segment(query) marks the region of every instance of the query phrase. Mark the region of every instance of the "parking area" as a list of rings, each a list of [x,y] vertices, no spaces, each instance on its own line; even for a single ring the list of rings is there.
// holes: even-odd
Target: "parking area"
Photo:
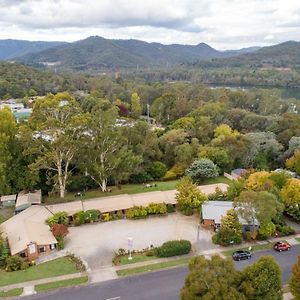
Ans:
[[[78,256],[82,257],[88,264],[91,269],[95,270],[99,268],[111,266],[114,251],[116,251],[120,248],[127,248],[128,237],[133,237],[133,249],[139,250],[151,246],[149,245],[159,246],[165,241],[177,239],[186,239],[191,241],[194,249],[199,251],[213,249],[219,247],[211,243],[211,232],[198,227],[199,219],[195,216],[188,217],[177,213],[173,213],[166,216],[159,216],[138,220],[124,220],[112,221],[105,223],[101,223],[89,224],[78,227],[73,227],[69,228],[69,233],[66,239],[65,250],[73,253]]]

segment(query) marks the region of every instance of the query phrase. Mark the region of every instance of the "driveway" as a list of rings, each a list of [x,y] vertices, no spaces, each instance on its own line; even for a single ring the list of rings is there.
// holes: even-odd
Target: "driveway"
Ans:
[[[198,217],[194,216],[189,217],[181,215],[177,213],[173,213],[166,216],[158,216],[137,220],[124,220],[112,221],[104,223],[87,224],[79,227],[73,227],[69,228],[69,233],[66,239],[65,250],[83,258],[88,264],[91,269],[94,270],[112,265],[111,261],[114,255],[114,251],[116,251],[120,248],[127,248],[128,237],[133,237],[133,249],[138,250],[143,249],[151,245],[158,246],[164,242],[169,240],[184,239],[190,240],[193,245],[193,249],[197,251],[213,249],[219,247],[211,243],[211,233],[201,228],[198,235]]]

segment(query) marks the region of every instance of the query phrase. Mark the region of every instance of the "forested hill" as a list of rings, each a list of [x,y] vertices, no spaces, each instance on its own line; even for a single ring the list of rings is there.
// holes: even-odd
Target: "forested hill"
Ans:
[[[222,52],[214,49],[205,43],[201,43],[197,45],[178,45],[180,44],[165,45],[158,43],[149,43],[138,40],[114,40],[106,39],[97,36],[91,37],[84,40],[66,44],[34,54],[29,54],[19,58],[18,61],[29,65],[53,67],[58,70],[92,71],[125,68],[131,68],[166,67],[179,64],[196,62],[202,60],[232,56],[241,52],[237,51],[230,51]],[[256,49],[249,49],[248,51],[253,51]],[[240,51],[247,51],[243,49]]]
[[[300,42],[288,41],[280,44],[268,47],[264,47],[252,53],[248,53],[239,55],[234,57],[219,59],[214,59],[210,61],[202,62],[198,62],[195,66],[216,68],[231,67],[263,67],[267,69],[270,68],[283,68],[300,69]]]
[[[15,40],[11,39],[8,39],[4,40],[0,40],[0,60],[6,60],[25,55],[29,53],[34,53],[53,47],[64,44],[64,42],[49,42],[37,41]]]

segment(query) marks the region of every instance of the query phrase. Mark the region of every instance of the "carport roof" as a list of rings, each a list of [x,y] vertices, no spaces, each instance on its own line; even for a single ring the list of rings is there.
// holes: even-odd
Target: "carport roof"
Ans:
[[[82,211],[83,209],[82,202],[80,201],[75,201],[71,202],[62,203],[58,204],[48,205],[45,207],[54,214],[58,212],[62,212],[63,211],[67,213],[69,217],[70,216],[71,216],[77,212]]]

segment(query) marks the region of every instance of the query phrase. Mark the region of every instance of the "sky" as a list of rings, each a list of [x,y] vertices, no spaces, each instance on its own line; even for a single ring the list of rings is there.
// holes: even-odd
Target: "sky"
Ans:
[[[182,44],[196,44],[204,42],[219,50],[234,49],[255,46],[266,46],[290,40],[300,41],[300,0],[294,0],[156,0],[4,0],[0,0],[0,39],[16,39],[54,41],[74,41],[97,35],[111,39],[138,39],[150,42],[159,42],[165,44],[177,43]]]

